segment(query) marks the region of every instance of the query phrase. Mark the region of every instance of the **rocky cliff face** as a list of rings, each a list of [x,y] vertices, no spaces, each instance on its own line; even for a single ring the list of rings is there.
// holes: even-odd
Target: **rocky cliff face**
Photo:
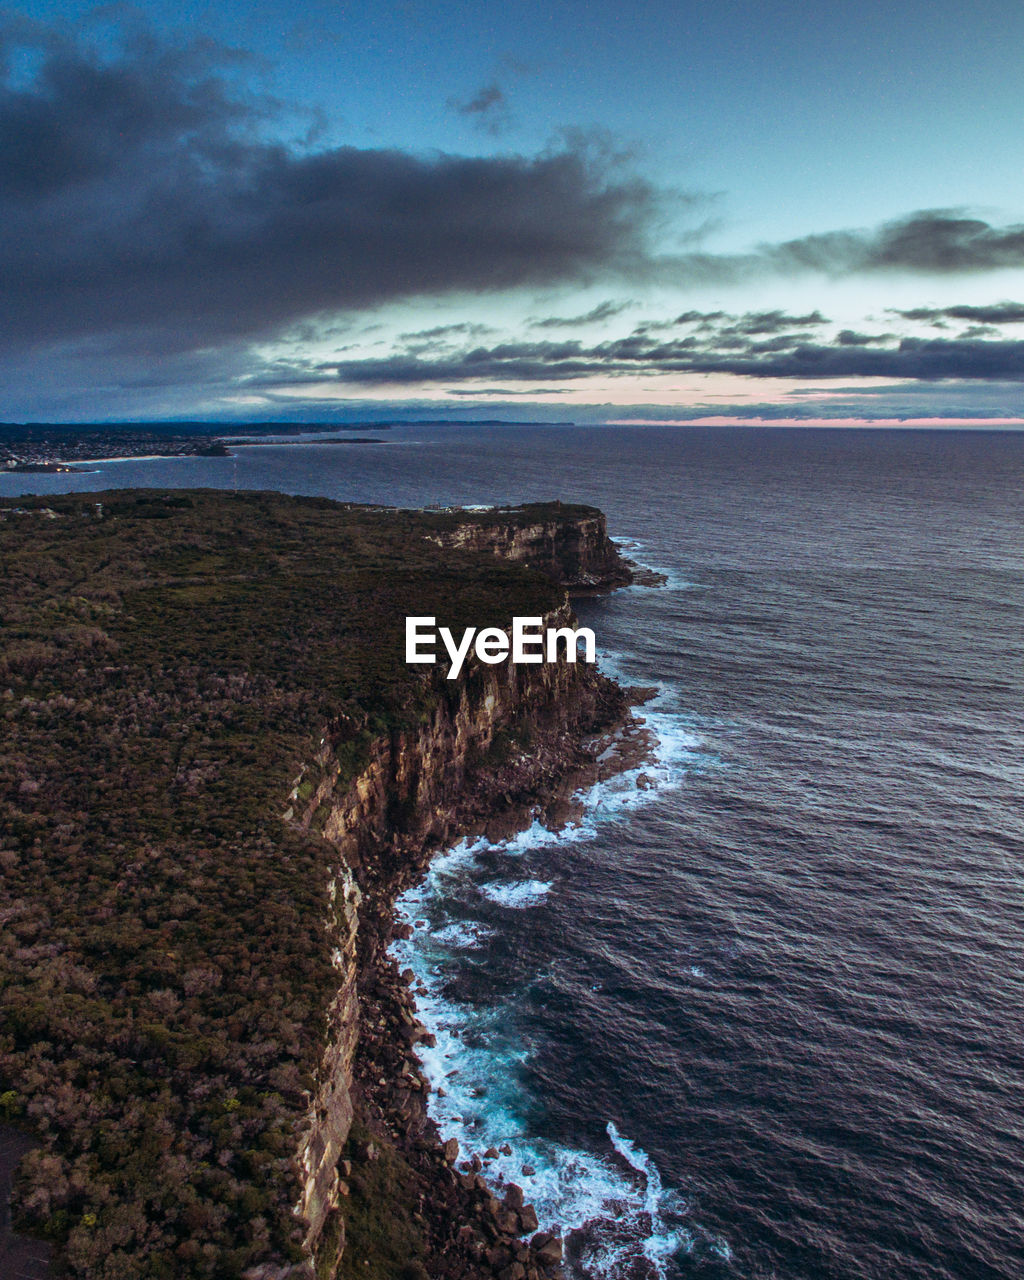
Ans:
[[[374,983],[393,931],[392,907],[396,897],[420,875],[434,849],[503,819],[514,825],[530,807],[548,802],[567,772],[592,758],[581,746],[582,737],[622,719],[627,707],[621,691],[587,664],[474,666],[455,685],[435,675],[439,692],[430,719],[415,729],[376,743],[368,766],[343,790],[337,788],[336,751],[345,734],[344,725],[327,732],[305,775],[317,781],[300,813],[291,809],[291,820],[304,827],[319,827],[340,858],[326,917],[340,986],[330,1010],[328,1041],[298,1147],[303,1197],[295,1210],[306,1225],[304,1246],[332,1276],[345,1243],[343,1237],[323,1243],[324,1225],[347,1191],[337,1169],[353,1120],[353,1062],[360,1036],[360,991]],[[279,1272],[257,1269],[250,1278],[313,1275],[308,1263]],[[545,619],[545,626],[565,626],[575,621],[568,604]],[[599,547],[600,526],[585,533]]]
[[[608,536],[605,515],[595,508],[573,506],[563,508],[556,504],[535,504],[513,509],[488,511],[483,519],[476,515],[431,536],[441,546],[489,552],[501,558],[535,567],[574,593],[604,590],[633,582],[633,566],[622,557]]]

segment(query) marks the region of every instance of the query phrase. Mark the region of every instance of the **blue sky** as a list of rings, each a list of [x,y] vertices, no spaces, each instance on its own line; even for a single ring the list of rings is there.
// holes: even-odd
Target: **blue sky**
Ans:
[[[1019,4],[654,3],[638,4],[233,4],[95,6],[43,0],[2,10],[0,33],[6,75],[0,99],[0,204],[7,232],[1,252],[0,418],[74,421],[167,416],[347,418],[388,414],[577,418],[1015,419],[1022,411],[1024,299],[1024,133],[1019,118],[1024,11]]]

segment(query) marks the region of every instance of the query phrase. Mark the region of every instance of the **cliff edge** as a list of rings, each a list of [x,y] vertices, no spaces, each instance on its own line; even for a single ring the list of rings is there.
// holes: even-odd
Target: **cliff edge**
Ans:
[[[606,517],[599,509],[579,504],[538,503],[509,508],[494,508],[478,511],[456,511],[433,517],[438,530],[428,535],[442,547],[489,553],[510,562],[524,564],[541,572],[575,595],[607,590],[633,583],[638,568],[623,557],[608,535]]]

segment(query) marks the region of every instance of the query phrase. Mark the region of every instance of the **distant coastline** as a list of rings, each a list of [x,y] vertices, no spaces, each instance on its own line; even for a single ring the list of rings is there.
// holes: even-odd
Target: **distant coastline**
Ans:
[[[106,462],[188,457],[229,457],[233,448],[267,444],[384,444],[377,433],[389,431],[393,425],[411,427],[444,424],[455,426],[523,426],[550,425],[528,421],[506,422],[499,420],[426,420],[398,422],[310,423],[281,422],[243,423],[176,422],[59,424],[55,423],[0,423],[0,474],[73,473],[83,465]]]
[[[387,432],[390,424],[297,424],[293,423],[241,424],[186,423],[116,424],[0,424],[0,474],[72,473],[87,465],[104,462],[180,457],[230,457],[232,448],[259,444],[336,443],[382,443],[378,436],[352,435],[353,431]]]

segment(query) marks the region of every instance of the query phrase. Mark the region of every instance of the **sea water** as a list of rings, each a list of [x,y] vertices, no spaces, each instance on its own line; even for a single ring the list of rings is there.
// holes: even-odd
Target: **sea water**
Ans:
[[[1024,1275],[1024,752],[1024,435],[983,432],[397,426],[375,447],[250,446],[233,458],[106,463],[92,476],[0,476],[0,495],[134,484],[262,488],[408,506],[558,499],[599,504],[632,556],[668,574],[664,588],[633,587],[576,605],[606,670],[660,691],[644,711],[659,741],[654,763],[590,790],[577,825],[556,834],[537,825],[506,843],[463,842],[439,858],[401,906],[414,930],[398,957],[416,972],[420,1014],[438,1040],[424,1055],[435,1118],[467,1155],[497,1149],[488,1176],[521,1184],[543,1222],[566,1232],[571,1270],[603,1280],[699,1276],[775,1280],[1008,1280]]]

